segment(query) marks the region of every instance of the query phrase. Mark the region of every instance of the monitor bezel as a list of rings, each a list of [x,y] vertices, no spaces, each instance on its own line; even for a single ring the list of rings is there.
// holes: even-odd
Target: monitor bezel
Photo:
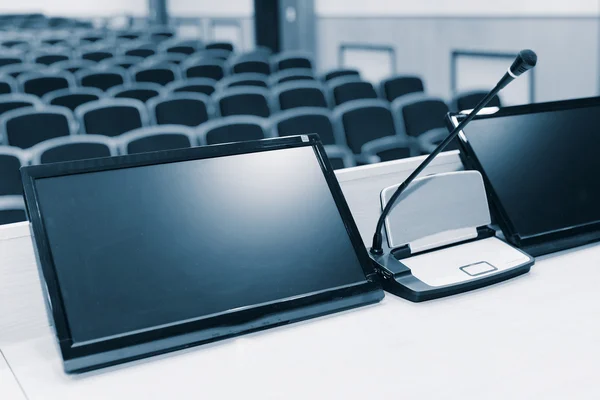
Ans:
[[[525,235],[521,234],[516,228],[511,218],[502,204],[497,193],[485,172],[481,163],[474,150],[471,146],[465,133],[461,131],[458,135],[461,159],[465,168],[476,169],[482,174],[491,209],[506,239],[513,244],[519,247],[525,247],[563,239],[600,230],[600,221],[595,221],[575,226],[561,228],[551,231]],[[558,111],[592,107],[600,107],[600,96],[585,98],[503,107],[476,116],[473,120],[480,120],[510,116]],[[452,130],[466,117],[466,113],[456,112],[447,113],[446,123]]]
[[[21,170],[25,201],[40,273],[43,278],[47,301],[64,362],[66,372],[81,372],[149,356],[239,335],[247,332],[284,324],[336,311],[322,305],[342,299],[359,296],[363,305],[379,301],[383,296],[375,272],[343,194],[318,136],[313,134],[224,144],[84,160],[23,167]],[[36,181],[40,179],[79,174],[195,160],[293,148],[312,147],[366,278],[359,283],[306,294],[259,305],[254,305],[164,327],[152,328],[144,331],[78,343],[72,340],[62,295],[36,189]],[[163,347],[121,356],[117,354],[122,350],[159,341],[167,343]],[[176,337],[180,338],[204,330],[211,331],[210,337],[199,340],[197,335],[186,340],[169,340]],[[249,326],[248,321],[261,319],[260,328]],[[365,294],[381,292],[373,297]],[[105,354],[113,354],[107,361]],[[304,308],[311,310],[303,313]]]

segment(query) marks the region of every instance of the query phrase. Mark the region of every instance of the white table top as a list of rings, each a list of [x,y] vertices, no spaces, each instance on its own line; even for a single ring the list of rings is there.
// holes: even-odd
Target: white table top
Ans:
[[[357,399],[373,398],[436,399],[600,399],[600,249],[598,244],[539,259],[529,274],[494,286],[443,299],[417,304],[387,294],[380,304],[312,320],[78,376],[65,376],[53,335],[49,332],[39,337],[3,345],[2,350],[30,400],[131,398],[150,399],[188,399],[243,398],[278,399],[334,398]]]
[[[7,363],[2,353],[0,353],[0,399],[5,400],[24,400],[26,399],[17,381]]]

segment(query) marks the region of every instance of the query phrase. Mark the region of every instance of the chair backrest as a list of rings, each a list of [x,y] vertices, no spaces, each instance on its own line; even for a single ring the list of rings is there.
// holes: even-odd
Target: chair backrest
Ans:
[[[140,66],[161,66],[165,65],[178,66],[185,61],[188,57],[187,55],[179,53],[160,53],[147,57]]]
[[[209,60],[216,60],[225,61],[232,57],[234,53],[227,50],[221,49],[203,49],[199,50],[190,57],[198,58],[200,57]]]
[[[126,98],[139,100],[145,102],[162,94],[164,90],[162,86],[155,83],[143,82],[132,82],[127,84],[113,87],[106,92],[108,96],[116,98]]]
[[[130,70],[131,75],[136,82],[150,82],[159,84],[163,86],[180,78],[179,70],[173,66],[167,65],[162,65],[160,66],[151,66],[147,67],[141,66],[132,67]]]
[[[89,88],[71,87],[73,88],[61,89],[51,92],[50,92],[43,96],[42,100],[46,103],[50,105],[66,107],[73,111],[79,106],[88,102],[98,100],[104,96],[103,92],[96,88]]]
[[[244,115],[246,116],[230,116],[207,122],[199,126],[197,130],[198,140],[200,144],[205,145],[219,144],[224,143],[262,139],[267,137],[267,121],[260,117]]]
[[[142,58],[146,58],[157,54],[156,45],[149,43],[140,44],[139,45],[126,48],[122,55],[129,56],[139,57]]]
[[[0,146],[0,196],[11,195],[18,195],[22,194],[22,187],[20,173],[20,167],[28,164],[29,162],[27,152],[17,147],[5,146]]]
[[[56,70],[60,70],[67,71],[71,73],[75,73],[82,70],[95,68],[96,64],[95,62],[89,60],[73,59],[69,59],[71,60],[59,61],[52,64],[52,69]]]
[[[272,70],[276,71],[280,71],[290,69],[313,69],[313,63],[311,55],[309,53],[300,51],[286,51],[273,56],[272,56],[271,60],[272,64]]]
[[[257,87],[233,87],[214,93],[213,98],[218,110],[219,115],[223,116],[242,115],[252,115],[260,117],[269,117],[271,113],[269,103],[269,90]]]
[[[70,55],[66,52],[54,51],[55,52],[46,51],[42,51],[44,52],[39,52],[31,55],[31,61],[35,63],[46,65],[51,65],[60,62],[68,61],[70,59]]]
[[[233,87],[242,86],[249,86],[265,88],[269,87],[268,76],[258,73],[242,73],[237,75],[228,76],[222,79],[218,82],[217,89],[222,90]]]
[[[302,68],[296,68],[294,69],[288,69],[274,73],[269,77],[270,86],[274,86],[280,84],[292,81],[303,80],[315,80],[314,72],[310,69]]]
[[[457,95],[453,101],[453,110],[456,111],[470,110],[474,109],[481,100],[487,95],[488,91],[472,91]],[[487,107],[502,107],[501,102],[499,97],[496,94],[488,103]]]
[[[166,124],[175,124],[189,126],[197,126],[209,120],[214,113],[214,109],[209,96],[198,93],[185,93],[169,93],[168,95],[155,98],[148,102],[148,107],[151,111],[151,117],[154,123],[161,125]]]
[[[128,131],[149,125],[149,118],[144,103],[138,100],[122,98],[117,99],[111,98],[107,98],[84,104],[75,110],[76,117],[79,119],[82,131],[89,134],[98,134],[108,136],[117,136]]]
[[[324,148],[328,158],[334,170],[352,167],[356,166],[356,161],[352,152],[348,148],[344,146],[332,145],[325,145]]]
[[[52,91],[75,86],[75,79],[71,73],[64,71],[48,71],[46,72],[30,72],[21,74],[17,79],[23,92],[29,94],[33,94],[40,97]]]
[[[193,129],[179,125],[161,125],[141,128],[125,133],[118,138],[120,150],[122,154],[132,154],[168,150],[184,148],[188,148],[196,145],[197,141],[195,133]]]
[[[362,81],[357,81],[352,77],[348,78],[339,78],[335,79],[335,83],[332,81],[330,86],[333,100],[336,105],[339,105],[353,100],[364,99],[375,99],[378,97],[375,88],[370,82]]]
[[[286,110],[301,107],[320,107],[329,108],[329,103],[325,89],[322,83],[315,81],[292,81],[278,85],[272,89],[273,103],[279,110]]]
[[[27,149],[37,144],[49,139],[73,134],[75,122],[71,111],[63,107],[53,106],[49,106],[36,109],[26,108],[9,111],[0,116],[0,128],[4,138],[3,142],[11,146]]]
[[[271,66],[269,60],[260,55],[247,54],[238,56],[228,62],[229,71],[231,74],[248,73],[258,73],[268,75],[271,73]]]
[[[178,53],[188,55],[195,53],[199,49],[203,48],[204,46],[202,42],[197,40],[184,40],[173,38],[175,39],[169,39],[161,42],[158,48],[159,52],[168,53]]]
[[[112,67],[114,68],[88,70],[77,72],[76,77],[82,87],[93,87],[105,91],[113,87],[127,83],[129,82],[129,78],[126,70],[118,67]]]
[[[229,52],[233,52],[234,51],[234,47],[232,43],[226,42],[214,42],[206,44],[205,48],[209,50],[217,49],[221,50],[225,50]]]
[[[366,143],[378,138],[396,135],[396,130],[395,123],[388,102],[380,99],[365,99],[361,100],[357,100],[340,105],[334,111],[334,118],[335,128],[344,134],[347,144],[354,154],[360,154],[362,146]]]
[[[0,95],[5,94],[13,93],[17,91],[18,89],[17,81],[15,79],[8,75],[4,76],[0,76]]]
[[[416,137],[430,130],[437,128],[445,128],[445,117],[449,110],[448,105],[442,100],[438,98],[430,97],[420,93],[413,93],[396,99],[391,105],[398,129],[403,131],[405,135]]]
[[[112,58],[116,55],[114,52],[107,49],[99,49],[95,50],[92,50],[81,53],[81,59],[86,60],[92,61],[97,63],[107,59]]]
[[[43,70],[47,67],[42,64],[38,64],[28,63],[22,64],[12,64],[0,67],[0,75],[6,76],[10,76],[16,78],[22,74],[30,72],[38,72]]]
[[[0,225],[9,224],[18,222],[27,221],[27,219],[23,197],[19,195],[20,196],[4,196],[0,197]]]
[[[220,60],[209,59],[207,60],[191,60],[187,61],[182,65],[183,75],[188,78],[210,78],[218,81],[225,76],[225,69],[224,62]]]
[[[141,57],[131,56],[116,56],[102,61],[99,65],[105,68],[119,67],[127,70],[132,67],[141,64],[145,59]]]
[[[176,81],[170,83],[165,86],[165,92],[176,93],[184,92],[195,93],[199,93],[204,94],[210,96],[215,92],[215,88],[217,83],[215,80],[208,78],[192,78],[184,80]]]
[[[167,40],[175,36],[175,30],[171,28],[164,26],[166,27],[154,27],[149,30],[148,35],[150,40],[157,43],[162,41]]]
[[[47,140],[34,146],[30,149],[33,164],[42,164],[96,158],[114,156],[118,154],[116,145],[113,140],[105,136],[97,135],[71,135],[73,136],[61,137]]]
[[[319,135],[324,145],[346,145],[345,138],[335,131],[330,110],[318,108],[305,107],[284,111],[271,118],[272,136],[289,136],[315,133]]]
[[[416,76],[395,76],[384,80],[380,84],[380,90],[382,94],[382,97],[391,102],[402,96],[413,93],[420,93],[424,92],[424,85],[422,79]]]
[[[15,64],[20,64],[24,62],[24,60],[22,57],[15,54],[16,55],[8,55],[0,56],[0,67]]]
[[[38,97],[33,95],[16,93],[10,94],[4,94],[0,95],[0,116],[4,113],[13,110],[26,107],[42,107],[43,105],[42,101]]]
[[[334,69],[327,72],[323,75],[323,80],[325,81],[329,81],[336,78],[348,76],[353,76],[360,77],[360,73],[358,70],[354,69],[347,69],[341,68],[339,69]]]

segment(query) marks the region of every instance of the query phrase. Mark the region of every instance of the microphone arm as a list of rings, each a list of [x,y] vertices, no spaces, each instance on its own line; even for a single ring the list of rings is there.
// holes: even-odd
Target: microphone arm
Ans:
[[[509,83],[524,72],[533,67],[537,61],[537,57],[533,51],[529,50],[524,50],[519,53],[516,59],[502,79],[498,83],[476,106],[459,125],[454,128],[451,132],[434,150],[409,176],[398,188],[387,203],[378,220],[370,252],[375,255],[379,255],[383,254],[382,244],[383,240],[382,230],[385,219],[390,212],[398,198],[409,185],[431,162],[458,134],[476,116],[478,112],[488,104],[491,99]]]

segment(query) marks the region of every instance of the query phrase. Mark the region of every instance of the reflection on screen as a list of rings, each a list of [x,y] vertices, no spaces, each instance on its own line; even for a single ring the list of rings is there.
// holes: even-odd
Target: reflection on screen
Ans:
[[[551,232],[600,220],[600,159],[597,155],[597,150],[600,146],[600,107],[585,108],[501,117],[473,121],[464,131],[472,148],[509,218],[520,235],[525,236]]]
[[[73,340],[78,342],[102,338],[222,312],[244,306],[262,303],[365,281],[364,274],[314,152],[311,146],[264,152],[41,179],[37,183],[37,192]]]

